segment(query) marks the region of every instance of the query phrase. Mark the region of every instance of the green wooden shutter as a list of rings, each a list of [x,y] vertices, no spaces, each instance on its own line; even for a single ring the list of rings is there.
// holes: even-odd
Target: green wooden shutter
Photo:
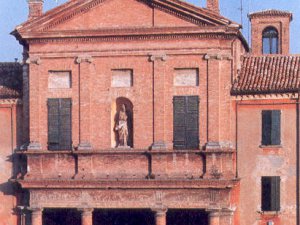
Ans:
[[[272,177],[262,177],[262,192],[261,201],[262,211],[280,211],[280,178],[279,176],[276,176]]]
[[[280,135],[281,131],[281,114],[280,110],[273,110],[272,113],[272,121],[271,138],[271,144],[274,145],[280,145],[281,143]]]
[[[58,147],[59,145],[59,103],[59,99],[48,99],[48,145],[49,149],[54,149]]]
[[[272,121],[272,111],[270,110],[263,110],[262,113],[262,145],[270,145],[271,143],[271,139]]]
[[[278,176],[274,176],[276,177],[271,177],[271,211],[280,211],[280,177]]]
[[[173,139],[174,149],[199,149],[199,100],[198,96],[175,96],[173,100],[173,107],[174,111],[173,118],[173,125],[174,129],[173,134]]]
[[[189,149],[198,149],[199,147],[199,100],[198,96],[190,96],[186,97],[186,148]]]
[[[185,107],[186,109],[185,101],[185,97],[183,96],[175,96],[173,100],[173,141],[174,149],[185,149],[186,147],[186,142],[185,122]]]
[[[71,122],[71,99],[60,99],[60,145],[62,149],[71,149],[72,141]]]
[[[71,121],[71,99],[48,99],[48,146],[49,150],[67,150],[71,149],[72,142]]]

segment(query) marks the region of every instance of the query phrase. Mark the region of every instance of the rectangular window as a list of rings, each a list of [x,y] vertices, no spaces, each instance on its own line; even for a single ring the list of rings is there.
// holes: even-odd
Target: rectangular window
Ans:
[[[199,96],[175,96],[173,100],[173,141],[174,149],[199,149]]]
[[[266,176],[261,178],[261,191],[262,189],[261,196],[261,205],[262,211],[280,211],[280,177],[278,176]]]
[[[129,87],[133,86],[133,70],[131,69],[115,69],[113,70],[112,71],[112,82],[111,86],[114,87]]]
[[[71,111],[71,99],[48,99],[48,146],[49,150],[70,150],[72,146],[72,134]]]
[[[199,72],[197,68],[185,68],[181,69],[175,69],[174,80],[174,86],[198,86],[199,84]]]
[[[69,71],[49,71],[48,82],[48,88],[51,89],[58,89],[71,88],[71,72]]]
[[[280,110],[263,110],[262,113],[262,145],[280,145],[281,143],[280,133],[281,125],[281,114]]]

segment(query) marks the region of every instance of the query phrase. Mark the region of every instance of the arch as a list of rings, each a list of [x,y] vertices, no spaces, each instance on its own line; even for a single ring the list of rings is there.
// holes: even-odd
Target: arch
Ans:
[[[133,148],[133,106],[132,102],[128,99],[124,97],[119,97],[113,102],[112,103],[112,147],[115,148]],[[127,136],[126,140],[122,141],[124,136],[126,136],[127,134]],[[125,108],[124,113],[123,110],[123,105]],[[124,133],[125,130],[125,135]]]
[[[279,52],[279,34],[276,28],[271,26],[269,26],[264,29],[262,33],[262,50],[263,54],[278,54]]]

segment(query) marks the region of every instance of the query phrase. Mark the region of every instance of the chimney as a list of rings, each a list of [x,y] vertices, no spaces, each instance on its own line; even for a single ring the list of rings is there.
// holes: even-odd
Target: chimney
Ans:
[[[43,4],[44,0],[27,0],[28,2],[29,10],[28,19],[30,20],[38,17],[42,15],[43,13]]]
[[[208,9],[214,12],[219,14],[220,13],[219,4],[219,0],[207,0],[207,9]]]

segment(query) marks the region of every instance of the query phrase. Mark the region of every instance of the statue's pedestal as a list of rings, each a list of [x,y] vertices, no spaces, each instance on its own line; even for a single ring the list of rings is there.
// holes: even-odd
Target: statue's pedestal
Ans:
[[[118,146],[117,149],[124,150],[122,149],[127,150],[131,149],[131,147],[129,146]]]

